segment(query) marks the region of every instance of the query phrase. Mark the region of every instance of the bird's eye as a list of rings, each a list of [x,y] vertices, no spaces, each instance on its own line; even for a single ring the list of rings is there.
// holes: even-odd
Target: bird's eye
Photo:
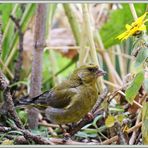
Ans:
[[[97,70],[94,68],[89,68],[87,69],[91,72],[95,72]]]

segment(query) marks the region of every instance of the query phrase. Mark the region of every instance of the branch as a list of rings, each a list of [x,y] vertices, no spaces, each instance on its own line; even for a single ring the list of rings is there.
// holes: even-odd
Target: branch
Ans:
[[[40,94],[41,94],[42,72],[42,67],[43,55],[43,51],[45,44],[46,22],[47,16],[46,18],[47,12],[47,4],[38,4],[37,7],[37,11],[35,21],[35,25],[34,42],[33,58],[32,65],[31,79],[30,88],[30,92],[29,94],[31,98],[36,96]],[[32,128],[32,129],[37,127],[38,125],[38,113],[37,109],[33,108],[29,110],[28,111],[28,117],[29,127]],[[35,118],[32,118],[33,117]]]
[[[5,133],[9,131],[14,130],[20,131],[23,135],[24,136],[13,137],[13,136],[8,134],[6,135],[8,138],[8,139],[12,138],[10,139],[15,139],[15,142],[19,144],[30,144],[28,143],[33,141],[37,144],[44,144],[48,145],[46,144],[53,144],[51,145],[55,144],[48,139],[42,138],[42,137],[37,135],[33,135],[32,133],[25,129],[21,129],[15,126],[12,126],[11,124],[11,128],[7,127],[0,127],[0,132],[4,132]]]
[[[83,145],[88,144],[86,145],[90,145],[94,144],[92,145],[98,144],[100,143],[95,142],[97,143],[93,142],[91,142],[87,143],[74,141],[70,139],[66,140],[68,141],[63,142],[63,139],[59,138],[50,138],[50,141],[54,143],[54,144],[58,144],[71,145]]]
[[[36,17],[35,20],[35,25],[34,42],[33,58],[32,67],[31,79],[30,88],[30,97],[33,97],[39,95],[41,93],[41,89],[42,73],[42,65],[43,51],[45,43],[46,24],[46,18],[47,8],[47,4],[38,4]]]
[[[47,144],[45,145],[49,144],[52,144],[53,146],[53,144],[50,140],[43,138],[42,137],[37,135],[33,135],[32,133],[27,130],[17,129],[17,130],[21,131],[26,139],[30,141],[31,140],[32,140],[37,144]]]
[[[0,108],[2,114],[5,113],[3,114],[8,114],[8,115],[16,124],[19,128],[22,128],[23,127],[21,122],[18,117],[15,109],[14,106],[12,98],[10,91],[10,87],[9,89],[8,84],[5,77],[1,71],[0,72],[0,90],[3,90],[4,92],[4,103],[1,108],[1,110]]]
[[[22,31],[21,26],[18,19],[17,19],[11,15],[10,16],[10,17],[15,24],[16,27],[18,31],[19,41],[19,53],[17,61],[15,67],[15,72],[13,82],[15,82],[19,81],[20,77],[21,70],[23,59],[23,35]]]
[[[2,20],[0,20],[0,55],[2,51],[2,37],[3,39],[2,32]]]
[[[113,137],[102,142],[101,144],[104,145],[111,144],[113,142],[117,141],[119,138],[117,135]],[[136,130],[142,126],[142,122],[138,122],[140,123],[132,127],[126,131],[128,134]]]
[[[127,144],[124,133],[122,132],[122,128],[120,124],[121,123],[116,122],[115,124],[115,128],[118,135],[120,144],[123,145],[127,145]]]

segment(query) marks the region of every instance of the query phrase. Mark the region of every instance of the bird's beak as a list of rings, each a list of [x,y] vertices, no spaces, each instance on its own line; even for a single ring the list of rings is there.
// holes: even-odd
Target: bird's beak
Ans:
[[[97,76],[103,76],[108,73],[105,72],[107,71],[100,70],[97,71]]]

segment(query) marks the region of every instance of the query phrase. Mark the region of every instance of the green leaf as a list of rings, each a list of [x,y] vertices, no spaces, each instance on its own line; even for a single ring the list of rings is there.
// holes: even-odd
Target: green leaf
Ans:
[[[105,123],[106,127],[110,127],[114,126],[115,121],[115,117],[110,115],[109,115],[105,121]]]
[[[142,115],[142,121],[145,121],[143,120],[148,119],[148,102],[143,102]]]
[[[82,132],[80,131],[76,134],[74,135],[76,136],[84,138],[89,138],[87,137],[93,138],[97,137],[98,134],[96,129],[88,129]]]
[[[91,125],[92,127],[92,123],[86,125],[81,129],[84,130],[85,130],[85,129],[90,127]]]
[[[95,126],[93,127],[97,127],[97,122],[102,118],[104,117],[102,115],[98,115],[94,120],[92,124]]]
[[[18,32],[14,32],[14,23],[12,22],[10,26],[11,27],[13,27],[13,29],[10,29],[11,33],[12,36],[10,38],[9,36],[11,35],[8,35],[6,36],[8,37],[4,40],[3,47],[3,51],[5,52],[2,52],[2,58],[3,60],[7,60],[8,56],[8,54],[10,51],[14,53],[13,54],[12,59],[11,60],[15,58],[16,54],[15,55],[18,43]],[[29,23],[35,12],[36,5],[34,4],[27,4],[24,12],[22,16],[20,22],[21,27],[22,25],[22,32],[24,32],[27,28]],[[7,39],[9,37],[9,40],[8,42]],[[6,43],[5,40],[7,41]],[[10,66],[12,65],[11,63]],[[7,33],[9,34],[9,32]],[[11,50],[13,49],[13,51]]]
[[[117,121],[121,123],[122,125],[123,120],[125,117],[125,115],[123,114],[118,115],[116,117]]]
[[[138,53],[137,58],[136,56],[135,67],[136,67],[140,66],[142,63],[143,65],[143,63],[148,56],[148,48],[142,48]]]
[[[144,88],[147,93],[148,93],[148,78],[145,78],[144,81]]]
[[[19,135],[23,135],[21,131],[20,131],[14,130],[16,131],[9,131],[8,134],[12,134]]]
[[[113,107],[109,107],[109,111],[114,112],[124,112],[124,109],[122,108]]]
[[[143,144],[148,144],[148,102],[144,102],[143,104],[142,115],[142,136]]]
[[[115,10],[111,11],[108,19],[106,23],[101,27],[100,32],[101,37],[104,44],[105,48],[108,48],[112,46],[120,43],[120,40],[116,39],[117,36],[122,33],[126,30],[125,27],[126,24],[131,24],[134,20],[132,15],[128,4],[122,4],[122,8],[120,9]],[[134,4],[136,11],[138,15],[139,16],[140,16],[145,13],[146,4],[139,4],[141,5]]]
[[[19,111],[18,115],[19,115],[20,118],[23,123],[26,123],[28,119],[28,115],[26,111]]]
[[[6,4],[2,3],[4,4],[0,4],[0,12],[2,15],[2,28],[3,30],[6,26],[10,15],[12,11],[15,4]]]
[[[142,71],[138,73],[137,73],[134,79],[131,84],[127,89],[125,92],[126,98],[127,101],[131,104],[132,104],[136,96],[137,95],[140,88],[144,80],[144,72]]]

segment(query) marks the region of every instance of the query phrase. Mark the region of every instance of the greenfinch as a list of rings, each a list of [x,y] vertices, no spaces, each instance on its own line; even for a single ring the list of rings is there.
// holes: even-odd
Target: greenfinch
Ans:
[[[21,99],[18,101],[16,105],[35,105],[46,106],[45,112],[46,118],[52,122],[52,123],[61,124],[73,123],[78,121],[86,115],[92,108],[95,104],[97,100],[98,96],[98,91],[96,83],[99,76],[103,76],[105,73],[104,71],[99,69],[97,65],[92,64],[89,64],[81,66],[80,67],[74,70],[74,71],[69,78],[53,88],[49,91],[47,91],[42,94],[38,96],[33,98]]]

